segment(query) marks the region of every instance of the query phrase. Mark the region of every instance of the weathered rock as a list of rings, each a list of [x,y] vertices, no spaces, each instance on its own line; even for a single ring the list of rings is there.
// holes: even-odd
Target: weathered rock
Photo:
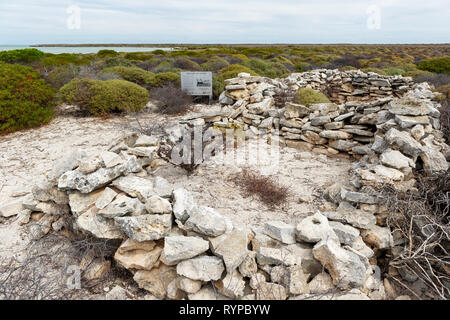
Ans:
[[[147,200],[145,204],[145,207],[149,213],[154,214],[167,214],[172,213],[172,206],[170,202],[168,200],[155,195],[156,196],[152,196],[148,199]]]
[[[367,258],[369,258],[373,257],[374,253],[374,251],[369,247],[366,244],[363,240],[361,236],[359,236],[351,246],[354,249],[360,253]]]
[[[312,216],[308,217],[304,219],[297,225],[296,230],[296,236],[299,241],[303,241],[311,243],[316,243],[324,239],[332,239],[338,242],[338,238],[329,224],[327,218],[318,212]]]
[[[79,161],[87,156],[86,152],[82,150],[77,149],[66,156],[56,161],[52,168],[52,169],[48,175],[48,180],[51,182],[56,184],[61,175],[68,171],[72,170],[78,166]]]
[[[284,115],[286,119],[297,118],[307,116],[311,111],[310,109],[302,105],[293,103],[288,101],[285,105],[285,110]]]
[[[167,289],[170,283],[177,278],[177,275],[174,267],[169,267],[162,264],[160,266],[149,271],[145,270],[138,270],[135,274],[133,278],[136,282],[140,288],[144,289],[148,291],[153,295],[159,299],[164,299],[167,294]]]
[[[117,195],[117,192],[110,188],[106,187],[105,189],[97,199],[95,202],[96,207],[99,209],[103,209],[111,203]]]
[[[315,276],[308,284],[310,291],[311,294],[326,294],[334,290],[333,280],[329,274],[325,272],[322,272]]]
[[[225,264],[228,273],[230,273],[243,263],[248,254],[248,243],[250,242],[252,234],[249,230],[244,230],[235,228],[230,232],[213,239],[209,239],[210,243],[210,247],[213,253],[217,256],[222,258]]]
[[[293,265],[297,263],[296,257],[292,253],[292,252],[283,247],[282,249],[269,248],[261,247],[257,253],[257,263],[262,266],[267,265],[282,265],[289,266]]]
[[[323,268],[320,262],[314,258],[312,250],[312,245],[306,244],[297,243],[284,247],[293,254],[296,259],[296,264],[301,266],[305,274],[310,274],[312,277],[321,272]]]
[[[124,161],[124,159],[114,152],[106,151],[102,153],[101,154],[100,156],[106,168],[110,168],[118,165],[123,163]]]
[[[279,221],[269,221],[271,222],[266,222],[264,226],[265,230],[265,233],[269,236],[286,244],[292,244],[296,242],[295,231],[295,227]]]
[[[245,277],[251,278],[257,272],[258,268],[258,266],[256,262],[256,252],[252,251],[249,251],[246,257],[243,262],[239,265],[239,272]]]
[[[137,243],[130,239],[127,239],[115,253],[114,258],[118,264],[120,266],[127,269],[150,270],[157,265],[163,248],[160,246],[156,246],[155,242],[149,241],[141,243]]]
[[[193,210],[197,206],[193,197],[187,190],[182,188],[178,188],[173,191],[173,212],[176,218],[183,223],[189,218]]]
[[[208,207],[204,206],[197,206],[199,207],[194,207],[188,219],[185,224],[185,228],[192,231],[208,236],[215,237],[225,233],[226,229],[226,221],[224,217],[216,212],[213,208]]]
[[[359,230],[355,228],[348,225],[345,225],[339,222],[333,221],[328,222],[338,237],[340,241],[341,244],[346,244],[351,245],[356,239],[359,235],[360,234]]]
[[[258,288],[256,291],[256,300],[286,300],[287,296],[286,290],[284,286],[278,284],[272,283],[262,283]]]
[[[188,297],[189,300],[201,300],[205,301],[205,300],[209,301],[214,300],[228,300],[230,299],[216,292],[216,290],[211,286],[209,285],[202,288],[202,289],[197,292],[193,294],[189,294]]]
[[[36,200],[44,202],[52,201],[56,203],[61,205],[69,203],[69,199],[67,194],[60,190],[47,180],[42,180],[37,183],[31,190],[34,198]]]
[[[134,145],[134,147],[143,147],[158,146],[159,142],[159,141],[158,137],[154,136],[142,135],[140,135],[137,139]]]
[[[360,233],[363,239],[366,243],[371,245],[376,248],[381,249],[387,249],[393,247],[394,244],[390,229],[382,227],[376,225],[369,230],[364,230]]]
[[[374,196],[369,195],[365,193],[349,191],[345,189],[341,188],[341,198],[346,201],[356,203],[374,204],[378,203],[378,199]]]
[[[327,116],[322,116],[316,117],[312,119],[311,120],[311,125],[314,126],[321,126],[327,123],[331,122],[331,120],[330,116],[326,115]]]
[[[371,213],[366,212],[353,208],[350,210],[346,210],[334,212],[322,212],[328,219],[352,225],[354,227],[362,229],[371,229],[376,223],[376,217]]]
[[[128,237],[137,242],[152,240],[156,240],[161,239],[169,235],[172,225],[172,215],[168,214],[163,215],[144,215],[128,217],[118,217],[113,219],[127,235]]]
[[[297,265],[293,265],[295,266],[290,266],[288,269],[288,290],[290,294],[294,295],[303,294],[307,294],[311,292],[307,283],[307,277],[303,272],[302,267]]]
[[[234,272],[229,273],[222,279],[214,282],[214,285],[217,289],[219,293],[230,298],[235,299],[240,298],[244,296],[244,290],[246,284],[241,274],[236,270],[232,271]]]
[[[52,223],[55,219],[54,215],[49,214],[45,214],[40,220],[34,223],[29,226],[28,231],[32,240],[38,240],[40,239],[50,232]]]
[[[125,164],[109,168],[101,168],[94,172],[87,175],[83,174],[76,170],[66,172],[59,177],[58,183],[58,187],[63,190],[78,190],[82,193],[89,193],[106,185],[121,175],[127,172],[127,168]]]
[[[198,257],[183,261],[178,264],[176,268],[178,274],[186,277],[193,280],[200,280],[204,281],[219,280],[222,274],[225,269],[223,263],[221,259],[217,257],[207,256]]]
[[[423,153],[419,156],[423,162],[424,167],[425,171],[428,175],[444,172],[448,170],[449,166],[445,156],[441,153],[440,148],[433,143],[433,137],[428,137],[423,140],[425,142],[425,146],[423,148]]]
[[[11,202],[4,205],[0,207],[0,216],[8,218],[19,214],[23,209],[23,201],[21,200],[18,200]]]
[[[193,294],[198,292],[201,289],[202,285],[202,281],[197,280],[193,280],[185,277],[179,276],[177,279],[177,285],[179,289],[189,294]]]
[[[103,258],[97,258],[95,259],[94,259],[83,273],[83,278],[90,281],[95,280],[99,280],[103,278],[110,272],[111,266],[111,261],[107,260]]]
[[[98,210],[96,207],[92,207],[84,213],[79,216],[76,221],[76,225],[79,229],[92,235],[97,238],[102,239],[122,239],[126,238],[124,234],[119,227],[115,225],[114,220],[106,218],[98,214]]]
[[[155,194],[153,187],[153,183],[149,180],[135,176],[129,175],[127,176],[121,177],[113,181],[111,185],[122,191],[126,193],[132,197],[137,198],[143,202],[145,202],[150,196]]]
[[[423,149],[419,142],[416,141],[408,132],[404,131],[399,131],[394,128],[392,128],[386,133],[385,137],[386,141],[391,145],[399,149],[403,153],[412,157],[416,157],[423,153]]]
[[[153,181],[153,189],[156,195],[157,195],[163,198],[169,198],[172,196],[173,190],[173,186],[165,179],[161,177],[157,176],[156,176]]]
[[[103,209],[98,212],[105,217],[110,218],[121,217],[127,215],[139,216],[146,213],[145,206],[139,200],[135,198],[131,198],[123,194],[121,194],[116,197],[117,198],[113,201]]]
[[[395,120],[400,126],[400,127],[404,129],[413,127],[417,125],[426,125],[430,124],[430,120],[429,120],[428,116],[407,116],[397,115],[395,116]]]
[[[163,252],[161,256],[161,260],[164,264],[169,265],[175,265],[179,262],[183,260],[189,259],[199,255],[205,252],[209,249],[209,243],[201,238],[195,237],[173,236],[168,236],[170,237],[165,237],[164,241],[165,243]]]
[[[274,102],[273,98],[267,98],[262,101],[263,102],[258,103],[250,104],[247,105],[247,108],[250,113],[257,114],[262,114],[267,111],[273,106],[273,102]]]
[[[327,269],[331,276],[335,285],[342,289],[346,289],[362,287],[365,281],[367,268],[358,255],[348,250],[341,248],[335,241],[329,240],[323,240],[314,246],[313,253],[315,258],[321,262],[325,269]]]
[[[329,139],[340,140],[350,139],[352,136],[352,134],[343,131],[335,130],[323,130],[319,135],[320,137]]]
[[[388,149],[380,155],[380,160],[384,165],[398,169],[401,169],[411,167],[415,167],[413,160],[405,156],[400,152],[396,150],[394,150]]]

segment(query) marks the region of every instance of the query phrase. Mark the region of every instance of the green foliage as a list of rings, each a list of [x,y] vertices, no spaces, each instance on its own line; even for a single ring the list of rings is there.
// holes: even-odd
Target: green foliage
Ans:
[[[163,73],[159,73],[155,74],[154,80],[151,84],[152,87],[162,87],[168,85],[172,85],[176,87],[179,87],[181,83],[180,75],[179,73],[171,72],[161,72]]]
[[[40,60],[44,55],[45,54],[41,51],[33,48],[29,49],[22,49],[3,51],[0,52],[0,61],[10,63],[29,63]]]
[[[199,64],[185,57],[177,57],[173,62],[171,67],[178,68],[189,71],[198,71],[202,70],[202,69]]]
[[[376,68],[363,68],[360,70],[366,73],[371,72],[372,72],[376,73],[380,75],[386,75],[386,74],[382,69]]]
[[[447,57],[436,58],[420,61],[418,64],[418,69],[431,72],[440,73],[445,73],[450,74],[450,56],[445,56]]]
[[[214,98],[218,98],[220,95],[225,89],[225,87],[224,82],[219,80],[218,76],[213,74],[212,85],[213,83],[213,96]]]
[[[282,63],[278,62],[265,61],[261,59],[251,59],[242,63],[245,66],[253,70],[260,75],[265,77],[274,78],[281,77],[285,75],[289,74],[289,71]]]
[[[228,66],[230,64],[226,60],[216,56],[214,57],[213,57],[209,60],[201,65],[202,69],[206,71],[209,71],[216,72]]]
[[[298,62],[294,65],[295,71],[296,72],[304,72],[310,69],[311,65],[309,63],[305,62]]]
[[[390,68],[385,68],[383,69],[384,73],[390,76],[399,75],[405,75],[405,70],[404,70],[400,68],[392,67],[388,67]]]
[[[155,55],[165,55],[167,51],[159,49],[158,49],[151,52]]]
[[[135,83],[142,86],[148,86],[152,84],[155,80],[155,74],[149,72],[137,67],[129,67],[117,66],[115,67],[106,68],[101,71],[101,74],[110,73],[114,73],[118,75],[125,80]]]
[[[79,66],[75,66],[70,64],[71,65],[65,65],[54,68],[45,78],[48,83],[54,88],[58,89],[73,79],[78,75],[80,70]]]
[[[49,122],[53,115],[53,108],[52,104],[54,93],[51,87],[45,83],[45,81],[39,78],[39,73],[33,70],[29,67],[0,63],[0,132],[7,133],[26,128],[40,125]]]
[[[66,53],[58,54],[50,54],[46,53],[40,63],[46,67],[50,67],[66,65],[70,64],[77,65],[82,65],[89,64],[93,60],[93,56],[84,55],[78,54],[70,54]]]
[[[146,105],[150,98],[147,90],[136,84],[123,80],[110,80],[106,81],[87,79],[75,79],[70,82],[61,88],[57,95],[59,102],[64,103],[71,104],[79,106],[82,110],[94,115],[105,115],[109,113],[124,112],[132,112],[142,110]]]
[[[120,66],[123,67],[134,67],[135,65],[134,63],[121,56],[116,56],[118,57],[109,57],[104,60],[103,65],[104,68]]]
[[[124,58],[129,60],[144,61],[145,61],[152,57],[152,54],[146,53],[135,52],[132,52],[125,54]]]
[[[120,54],[114,50],[108,49],[102,49],[104,50],[99,50],[97,54],[98,57],[101,58],[109,57],[113,56],[117,56]]]
[[[311,105],[311,104],[324,103],[328,103],[331,101],[322,93],[314,90],[310,88],[300,88],[297,92],[294,99],[295,103],[296,103],[307,106],[307,107]]]

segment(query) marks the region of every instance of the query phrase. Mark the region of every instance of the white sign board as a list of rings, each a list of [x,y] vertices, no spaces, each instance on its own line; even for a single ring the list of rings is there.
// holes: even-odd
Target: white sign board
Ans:
[[[206,96],[212,97],[212,72],[181,72],[181,84],[182,90],[187,92],[189,95]]]

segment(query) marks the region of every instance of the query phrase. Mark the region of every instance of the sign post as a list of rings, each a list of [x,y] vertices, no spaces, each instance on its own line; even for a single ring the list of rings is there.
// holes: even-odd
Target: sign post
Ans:
[[[181,89],[189,94],[193,96],[209,96],[209,100],[211,101],[213,96],[212,79],[212,72],[180,72],[181,76]]]

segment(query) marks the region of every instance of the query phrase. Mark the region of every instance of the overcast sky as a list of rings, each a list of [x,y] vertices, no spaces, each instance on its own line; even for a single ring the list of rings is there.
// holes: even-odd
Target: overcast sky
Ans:
[[[296,0],[220,0],[156,0],[81,0],[77,1],[65,0],[0,0],[0,44],[77,43],[450,43],[450,0],[314,0],[310,1]],[[67,11],[72,5],[80,8],[80,24],[77,23],[77,10]]]

